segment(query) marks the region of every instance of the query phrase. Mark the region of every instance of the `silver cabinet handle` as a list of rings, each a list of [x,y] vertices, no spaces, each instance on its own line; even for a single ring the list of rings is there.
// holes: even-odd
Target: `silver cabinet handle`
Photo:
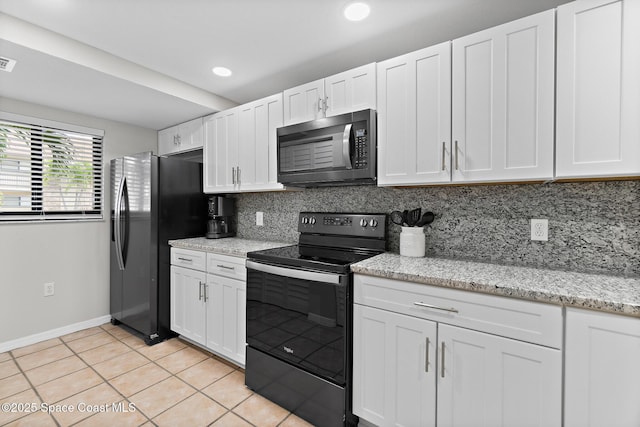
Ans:
[[[345,126],[343,133],[343,138],[342,153],[345,164],[346,169],[352,169],[351,159],[350,146],[350,139],[352,127],[351,122]]]
[[[458,151],[458,142],[456,139],[455,144],[455,170],[459,170],[459,166],[458,159],[459,158]]]
[[[425,372],[429,373],[429,351],[430,341],[429,337],[426,337],[426,346],[425,365]]]
[[[223,265],[217,264],[219,265],[215,265],[219,268],[230,270],[235,270],[235,267],[231,267]]]
[[[447,142],[443,141],[442,146],[442,171],[445,171],[445,161],[446,147],[446,143]]]
[[[236,168],[234,167],[232,167],[232,184],[235,185],[236,183]]]
[[[328,104],[328,97],[329,96],[325,97],[324,102],[323,100],[324,105],[323,107],[325,115],[326,115],[326,113],[329,107]]]
[[[237,183],[239,186],[241,183],[241,170],[239,166],[237,168],[236,166]]]
[[[433,309],[450,312],[454,313],[458,313],[458,310],[454,308],[449,308],[441,307],[421,302],[414,302],[414,305],[421,307]]]
[[[199,283],[199,301],[203,300],[202,299],[202,290],[203,284],[200,280]]]
[[[205,283],[203,283],[204,293],[204,302],[206,303],[208,300],[208,294],[207,296],[208,290],[208,285]]]
[[[181,257],[178,257],[178,260],[189,262],[194,262],[192,261],[194,260],[185,258]]]
[[[318,104],[317,111],[322,111],[323,107],[323,100],[322,98],[318,98]]]
[[[444,378],[445,376],[445,344],[444,340],[441,344],[441,377]]]

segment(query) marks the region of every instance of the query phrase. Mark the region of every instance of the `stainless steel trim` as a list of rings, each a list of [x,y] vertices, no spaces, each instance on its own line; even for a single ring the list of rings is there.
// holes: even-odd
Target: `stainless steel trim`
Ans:
[[[124,270],[124,266],[123,251],[121,237],[121,220],[122,222],[121,213],[121,208],[122,200],[124,189],[125,177],[123,176],[120,181],[118,188],[114,212],[115,210],[115,215],[114,222],[115,220],[114,229],[115,236],[116,256],[119,268],[122,272]]]
[[[246,264],[246,268],[254,270],[276,275],[300,279],[334,284],[340,284],[342,275],[333,273],[326,273],[313,271],[301,270],[259,263],[247,259]]]
[[[454,313],[458,313],[458,310],[454,308],[449,308],[441,307],[421,302],[414,302],[414,305],[421,307],[433,309],[450,312]]]
[[[458,142],[456,139],[455,144],[455,170],[459,170],[458,155]]]
[[[425,358],[425,372],[429,373],[429,351],[430,341],[429,337],[426,337]]]
[[[351,133],[352,126],[351,122],[345,126],[343,134],[343,142],[342,151],[343,157],[345,164],[346,169],[352,169],[351,159],[350,152],[350,146],[349,142]]]
[[[444,378],[445,376],[445,343],[446,342],[442,341],[441,346],[441,377]]]
[[[219,268],[231,270],[235,270],[235,267],[231,267],[223,265],[217,264],[219,265],[215,265]]]

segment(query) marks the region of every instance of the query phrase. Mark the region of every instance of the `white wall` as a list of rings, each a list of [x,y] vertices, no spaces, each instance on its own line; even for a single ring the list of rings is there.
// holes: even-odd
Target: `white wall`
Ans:
[[[103,220],[98,222],[72,223],[0,224],[0,344],[105,316],[109,314],[109,185],[109,163],[111,159],[136,152],[157,150],[157,131],[4,98],[0,98],[0,110],[8,112],[104,130],[103,170],[105,186]],[[55,296],[43,297],[44,282],[55,282]]]

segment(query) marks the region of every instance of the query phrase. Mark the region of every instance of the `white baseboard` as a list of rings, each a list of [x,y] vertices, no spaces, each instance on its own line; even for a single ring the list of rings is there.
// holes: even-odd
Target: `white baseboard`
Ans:
[[[106,315],[100,317],[73,324],[17,339],[0,343],[0,353],[6,352],[12,350],[37,343],[46,340],[55,338],[75,332],[104,324],[111,320],[111,315]]]

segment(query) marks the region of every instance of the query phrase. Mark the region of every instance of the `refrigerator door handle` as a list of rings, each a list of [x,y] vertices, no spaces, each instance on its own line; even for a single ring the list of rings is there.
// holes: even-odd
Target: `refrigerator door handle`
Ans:
[[[114,211],[115,211],[114,225],[115,237],[115,243],[116,255],[119,269],[124,271],[124,264],[121,238],[122,234],[121,229],[122,225],[121,220],[122,222],[122,209],[121,208],[125,182],[125,178],[123,176],[119,183],[118,188]]]

